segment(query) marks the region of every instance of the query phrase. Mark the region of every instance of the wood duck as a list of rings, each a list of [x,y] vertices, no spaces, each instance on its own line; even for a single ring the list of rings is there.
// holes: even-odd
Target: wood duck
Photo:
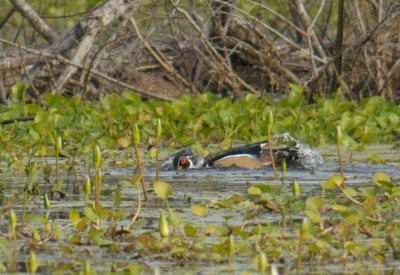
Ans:
[[[246,169],[258,169],[272,165],[269,149],[268,141],[264,141],[230,149],[205,158],[199,156],[194,153],[191,148],[185,148],[170,156],[162,163],[161,168],[164,170],[182,170],[215,167],[223,167],[221,168],[236,167]],[[279,165],[285,158],[287,163],[288,163],[298,158],[298,150],[297,141],[288,134],[277,136],[272,139],[273,145],[273,152],[275,163]]]

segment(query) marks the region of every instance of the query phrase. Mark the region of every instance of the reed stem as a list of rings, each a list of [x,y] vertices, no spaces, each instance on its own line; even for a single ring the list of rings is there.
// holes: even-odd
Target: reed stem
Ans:
[[[135,151],[135,156],[139,173],[140,173],[140,181],[144,195],[144,201],[147,201],[147,193],[146,186],[144,181],[142,164],[140,154],[139,148],[140,138],[140,133],[137,124],[136,125],[135,123],[133,132],[132,137],[133,142]]]
[[[269,150],[272,166],[274,173],[275,178],[276,180],[279,176],[276,168],[275,161],[273,153],[272,142],[271,133],[273,122],[273,115],[271,109],[268,114],[267,123],[268,123],[267,128]]]
[[[340,126],[337,126],[336,137],[337,148],[338,156],[338,161],[340,169],[340,172],[343,179],[342,187],[345,189],[346,187],[346,185],[344,173],[344,169],[342,159],[342,153],[341,149],[342,141],[342,132]]]

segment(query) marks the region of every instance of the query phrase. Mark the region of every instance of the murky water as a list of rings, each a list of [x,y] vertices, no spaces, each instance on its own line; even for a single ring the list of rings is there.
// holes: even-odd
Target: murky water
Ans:
[[[162,255],[142,256],[136,253],[124,253],[124,246],[128,247],[131,243],[120,240],[118,247],[110,246],[74,245],[69,241],[48,242],[37,252],[39,261],[43,263],[42,272],[81,270],[80,263],[85,259],[90,261],[93,269],[102,272],[111,271],[113,264],[117,271],[119,265],[123,266],[129,263],[140,264],[147,272],[183,274],[187,272],[201,274],[216,274],[232,270],[236,273],[254,270],[250,258],[237,257],[230,267],[225,263],[206,263],[194,260],[163,260]],[[168,182],[174,187],[173,195],[169,200],[169,204],[181,217],[184,221],[198,227],[202,226],[202,220],[193,216],[190,205],[227,199],[235,195],[245,196],[250,185],[260,183],[266,183],[278,186],[282,184],[282,180],[275,180],[271,169],[249,171],[245,170],[234,170],[204,169],[181,172],[165,171],[161,172],[161,180]],[[385,172],[392,177],[393,182],[400,183],[400,151],[390,146],[368,146],[367,153],[353,153],[354,162],[344,166],[348,186],[372,186],[371,176],[378,171]],[[121,203],[118,207],[119,210],[127,210],[134,213],[137,207],[137,190],[126,182],[130,181],[134,169],[130,167],[124,168],[107,167],[103,169],[104,179],[102,186],[102,207],[112,208],[116,188],[121,192]],[[314,172],[288,168],[286,178],[286,193],[291,194],[289,184],[296,178],[302,189],[302,199],[321,193],[321,185],[330,175],[340,173],[336,160],[335,147],[324,147],[320,149],[326,162]],[[72,233],[69,217],[71,209],[83,210],[83,194],[75,195],[70,192],[74,184],[82,185],[85,174],[81,171],[77,171],[78,182],[69,182],[69,190],[65,199],[51,200],[52,208],[48,211],[52,227],[58,226],[68,239]],[[156,198],[150,183],[154,181],[155,172],[153,168],[146,167],[145,180],[149,188],[149,201],[143,204],[140,216],[131,230],[131,234],[137,236],[147,231],[156,231],[158,227],[159,209],[166,206]],[[6,211],[6,206],[22,199],[24,184],[27,178],[3,172],[1,180],[2,193],[3,218]],[[236,213],[242,211],[240,207],[236,209],[211,208],[204,220],[205,224],[240,226],[244,223],[243,216]],[[42,196],[31,196],[27,208],[27,214],[35,214],[45,216],[47,212],[42,206]],[[340,273],[346,270],[347,266],[328,265],[309,267],[306,272],[314,273],[327,272]],[[264,212],[252,220],[253,223],[279,223],[281,216],[276,213]],[[31,241],[28,235],[25,242],[21,241],[21,247],[18,258],[20,272],[24,272],[25,268],[23,263],[27,261],[27,252]],[[389,164],[372,164],[366,163],[370,154],[377,154]],[[0,222],[0,228],[3,236],[8,232],[8,221],[4,217]],[[400,263],[392,262],[383,267],[387,272],[400,268]],[[373,263],[366,263],[362,270],[383,270],[382,266],[374,267]],[[20,217],[22,209],[21,203],[16,203],[13,208]],[[41,175],[37,177],[41,191],[47,190],[48,186],[40,181]],[[129,225],[129,220],[120,220],[117,227],[123,227]],[[279,264],[278,269],[283,272],[288,268],[286,264]]]

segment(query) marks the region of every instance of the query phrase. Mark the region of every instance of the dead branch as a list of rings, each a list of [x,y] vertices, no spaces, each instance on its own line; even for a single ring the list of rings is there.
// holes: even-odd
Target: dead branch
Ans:
[[[73,63],[81,63],[90,50],[97,34],[103,30],[111,23],[123,15],[137,4],[135,0],[128,1],[128,5],[126,0],[110,0],[95,10],[88,16],[80,20],[80,22],[73,28],[83,33],[81,37],[79,46],[72,60]],[[68,66],[58,79],[55,88],[52,92],[53,94],[61,91],[62,88],[68,79],[76,72],[77,68],[74,66]]]
[[[190,87],[190,86],[189,82],[184,79],[177,71],[173,66],[171,66],[161,52],[156,49],[154,51],[152,45],[145,40],[142,35],[134,19],[132,17],[130,20],[135,30],[135,31],[139,38],[146,48],[150,53],[166,72],[172,75],[173,76],[181,83],[186,87]]]
[[[346,1],[326,0],[310,5],[310,1],[296,0],[289,3],[278,1],[278,5],[265,1],[243,0],[246,5],[230,0],[214,0],[207,3],[192,1],[183,5],[173,0],[166,5],[157,5],[150,9],[142,5],[137,14],[130,13],[140,5],[138,0],[109,0],[84,16],[67,32],[57,30],[28,6],[25,0],[9,0],[14,6],[0,23],[0,31],[4,32],[10,22],[21,26],[21,32],[16,31],[9,37],[0,39],[2,54],[0,61],[0,85],[1,101],[6,101],[13,83],[21,79],[27,81],[30,87],[28,93],[35,98],[50,90],[54,93],[80,94],[86,97],[93,98],[114,90],[132,89],[147,97],[169,100],[192,91],[211,90],[217,92],[239,95],[245,90],[255,93],[272,92],[287,93],[289,82],[301,85],[307,95],[327,95],[338,87],[345,91],[344,95],[350,98],[360,98],[366,95],[382,95],[390,99],[400,100],[400,19],[400,7],[396,0],[378,1]],[[51,44],[18,45],[9,41],[20,38],[28,29],[23,29],[23,22],[14,22],[16,10]]]
[[[93,69],[91,69],[90,73],[97,77],[105,80],[111,83],[124,88],[135,91],[144,96],[147,97],[169,101],[172,101],[173,97],[168,97],[161,94],[149,92],[148,90],[144,90],[137,86],[122,82],[116,79],[106,75],[105,74]],[[56,60],[68,65],[73,66],[79,69],[83,69],[84,67],[83,65],[79,64],[67,59],[60,55],[56,55],[43,51],[36,50],[24,47],[7,41],[0,38],[0,42],[13,46],[18,47],[22,50],[38,56],[48,58],[51,60]]]
[[[223,75],[227,75],[223,80],[235,91],[237,91],[238,85],[253,93],[258,93],[252,86],[248,84],[236,74],[236,73],[229,69],[229,66],[215,49],[203,32],[202,32],[200,28],[188,13],[184,10],[178,7],[175,8],[186,17],[192,25],[199,33],[201,41],[209,55],[209,56],[213,61],[212,63],[217,70],[221,70]],[[238,82],[239,83],[230,82],[232,81]]]
[[[58,36],[47,24],[32,8],[25,0],[10,0],[16,10],[19,12],[26,18],[33,28],[37,30],[50,44],[57,40]]]
[[[320,42],[314,27],[315,27],[315,24],[313,24],[311,19],[304,6],[302,0],[297,0],[293,1],[295,2],[297,9],[299,17],[306,28],[307,30],[307,34],[310,38],[312,42],[313,48],[314,46],[316,50],[322,59],[326,62],[327,62],[327,55]]]

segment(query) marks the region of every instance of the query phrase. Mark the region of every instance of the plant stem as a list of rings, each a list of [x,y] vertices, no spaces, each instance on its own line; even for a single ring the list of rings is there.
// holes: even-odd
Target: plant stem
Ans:
[[[348,194],[347,193],[344,187],[345,186],[341,187],[341,190],[344,196],[354,204],[360,206],[364,208],[366,208],[366,206],[362,203],[358,201],[352,197]]]
[[[159,163],[160,145],[160,140],[162,132],[161,120],[159,119],[157,120],[156,129],[156,178],[157,182],[159,180],[159,176],[160,168]]]
[[[57,150],[56,152],[56,169],[55,167],[56,171],[56,187],[57,189],[61,189],[59,185],[59,154]]]
[[[268,129],[268,140],[269,150],[272,166],[274,173],[275,179],[277,179],[279,175],[278,174],[275,163],[275,159],[274,158],[272,145],[271,130],[269,126]]]
[[[156,179],[158,182],[159,178],[160,168],[159,162],[160,146],[159,137],[157,137],[156,140]]]
[[[21,218],[21,228],[24,228],[25,227],[26,217],[26,210],[29,197],[28,191],[25,191],[24,194],[24,198],[22,211]]]
[[[139,216],[139,215],[141,211],[141,198],[139,188],[137,185],[138,199],[138,204],[137,209],[128,226],[128,231],[131,228]]]
[[[343,179],[343,183],[342,184],[343,188],[346,188],[346,185],[344,173],[344,169],[342,159],[342,155],[341,146],[338,142],[337,144],[338,159],[340,170],[340,172]]]
[[[143,170],[140,155],[139,149],[137,144],[134,144],[135,151],[135,155],[139,172],[140,174],[141,172],[141,176],[140,180],[142,188],[144,195],[144,200],[147,201],[147,192],[145,182],[144,183]]]
[[[345,180],[344,171],[342,160],[342,156],[341,147],[343,138],[342,137],[342,131],[340,126],[337,126],[336,129],[336,140],[338,156],[338,160],[340,169],[341,177],[342,175],[343,182],[341,186],[344,188],[346,188],[346,184]]]
[[[96,168],[95,183],[95,208],[96,214],[99,214],[100,204],[100,181],[98,168]]]

